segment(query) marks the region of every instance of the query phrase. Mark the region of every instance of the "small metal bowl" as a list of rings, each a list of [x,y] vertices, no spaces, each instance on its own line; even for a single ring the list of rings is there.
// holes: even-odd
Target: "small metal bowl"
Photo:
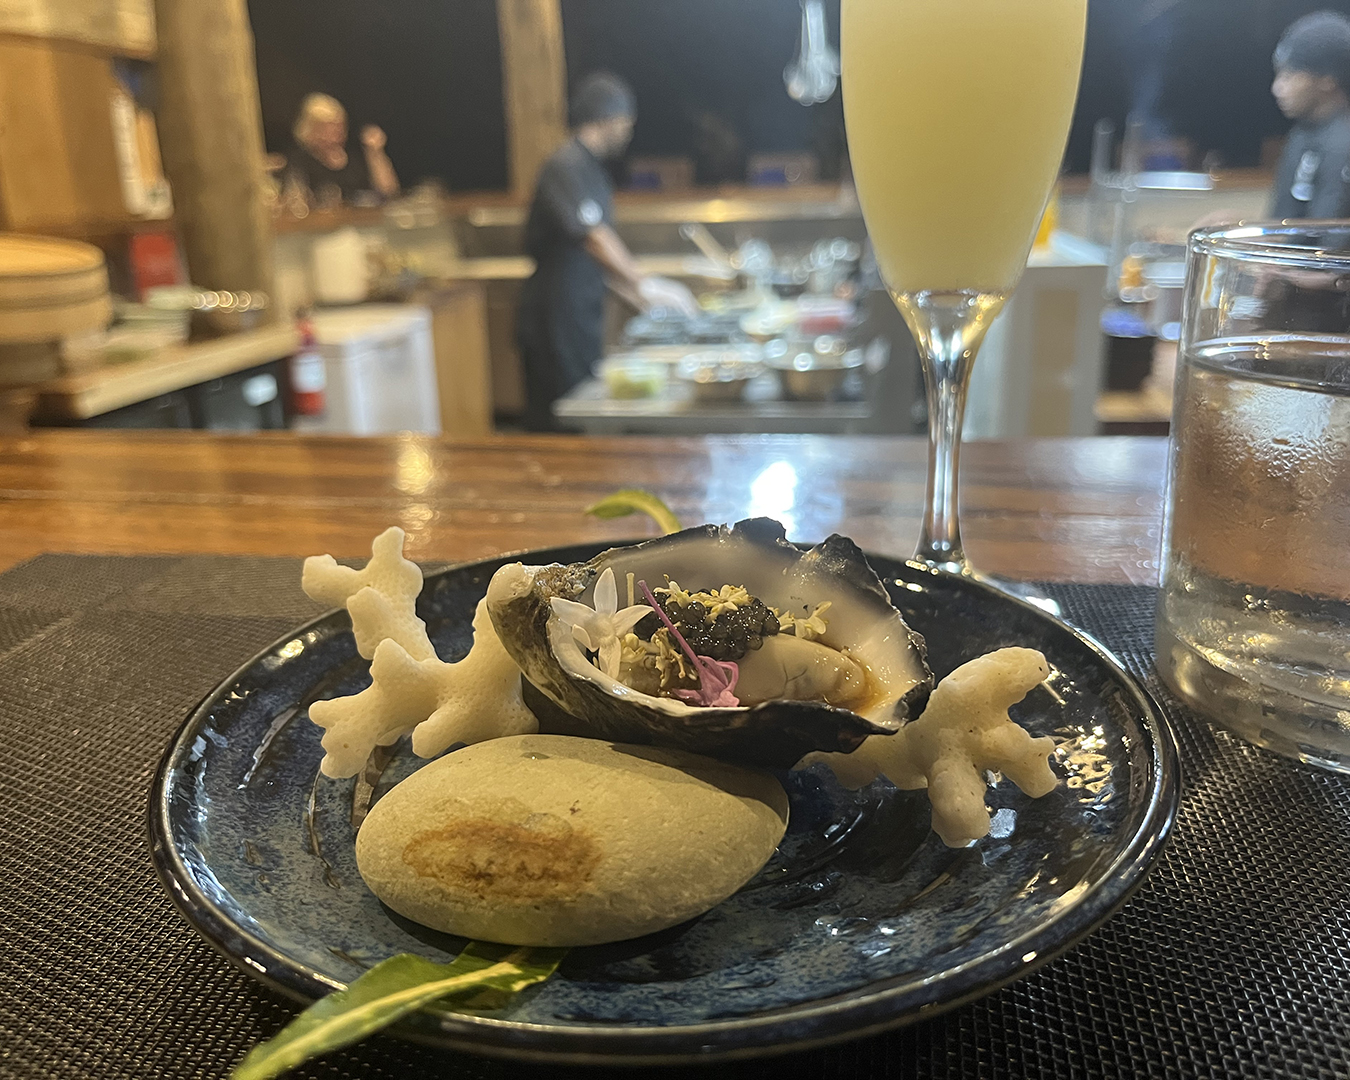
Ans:
[[[723,403],[743,400],[746,388],[753,379],[762,373],[764,367],[760,361],[736,350],[711,350],[689,354],[678,362],[675,377],[691,386],[694,400],[699,403]]]
[[[198,302],[193,309],[193,321],[212,335],[225,335],[253,328],[265,321],[269,300],[265,293],[257,292],[229,292],[208,290],[200,293]]]
[[[822,348],[823,339],[813,348],[808,347],[780,350],[769,350],[765,356],[764,363],[779,374],[785,396],[793,400],[806,401],[823,401],[838,396],[850,372],[862,367],[866,361],[860,349],[844,350],[842,339],[829,339],[828,347]]]
[[[253,328],[266,320],[269,297],[263,292],[204,290],[189,285],[158,287],[147,291],[146,308],[168,315],[179,313],[191,319],[193,335],[200,338],[208,338],[230,334]]]

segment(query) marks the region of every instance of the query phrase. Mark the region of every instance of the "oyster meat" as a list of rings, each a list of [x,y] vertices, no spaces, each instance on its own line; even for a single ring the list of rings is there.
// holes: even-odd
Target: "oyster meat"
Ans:
[[[923,638],[906,625],[875,573],[853,541],[836,535],[805,552],[787,542],[783,526],[770,519],[751,519],[729,526],[704,526],[630,547],[612,549],[583,564],[540,566],[509,564],[495,573],[487,594],[487,609],[499,638],[527,680],[525,700],[539,716],[542,731],[677,748],[738,763],[788,769],[813,750],[849,754],[869,736],[892,734],[922,711],[933,685]],[[755,647],[740,658],[739,705],[709,707],[641,690],[605,672],[584,644],[589,638],[564,622],[555,600],[596,606],[596,591],[613,590],[616,581],[621,604],[643,603],[641,595],[630,595],[632,581],[645,582],[658,593],[677,582],[715,589],[729,584],[779,613],[794,633],[772,634],[772,626],[755,627]],[[618,611],[618,633],[632,624]]]

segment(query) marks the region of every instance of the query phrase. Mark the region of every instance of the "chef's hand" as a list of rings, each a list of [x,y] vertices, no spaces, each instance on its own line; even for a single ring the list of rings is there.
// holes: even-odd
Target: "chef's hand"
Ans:
[[[648,275],[643,277],[639,283],[639,294],[648,307],[659,307],[673,309],[687,316],[693,316],[699,313],[699,305],[690,290],[680,282],[655,275]]]
[[[381,151],[386,147],[387,137],[381,128],[375,125],[367,125],[361,129],[360,138],[361,142],[365,148],[371,151]]]

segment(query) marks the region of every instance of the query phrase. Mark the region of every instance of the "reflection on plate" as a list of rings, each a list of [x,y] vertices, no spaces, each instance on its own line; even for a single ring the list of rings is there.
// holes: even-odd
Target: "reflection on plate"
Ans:
[[[783,777],[793,805],[790,829],[776,856],[744,890],[701,918],[639,941],[572,950],[558,975],[495,1015],[417,1014],[398,1029],[417,1037],[477,1052],[553,1061],[670,1061],[753,1055],[846,1038],[905,1023],[993,990],[1073,945],[1124,900],[1156,857],[1177,811],[1178,765],[1174,739],[1148,697],[1100,647],[1037,609],[979,583],[886,558],[870,557],[909,622],[928,637],[932,667],[939,677],[976,655],[1011,644],[1038,647],[1051,662],[1052,678],[1012,712],[1034,735],[1054,734],[1062,786],[1042,800],[1028,800],[1006,781],[992,788],[993,834],[965,850],[947,850],[929,829],[927,796],[878,783],[858,793],[846,792],[820,767]],[[356,654],[345,611],[322,617],[271,647],[225,681],[189,718],[164,758],[150,801],[153,856],[166,885],[190,921],[248,973],[301,1000],[324,994],[389,955],[410,950],[447,961],[463,943],[412,924],[384,908],[364,886],[354,865],[354,818],[369,801],[421,764],[403,743],[353,781],[319,778],[320,732],[304,718],[308,702],[366,686],[366,664]],[[430,575],[418,606],[441,656],[455,660],[469,650],[472,613],[500,559]],[[583,561],[601,549],[588,545],[533,554],[529,562]]]

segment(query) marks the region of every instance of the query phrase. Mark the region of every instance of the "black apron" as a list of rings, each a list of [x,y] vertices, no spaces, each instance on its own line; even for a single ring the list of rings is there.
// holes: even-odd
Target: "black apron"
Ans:
[[[555,428],[551,404],[589,376],[603,352],[605,277],[601,266],[582,246],[590,230],[601,224],[612,224],[612,184],[597,159],[576,140],[569,141],[542,166],[526,228],[525,245],[537,268],[522,289],[517,316],[517,335],[526,383],[526,427],[540,432]]]

